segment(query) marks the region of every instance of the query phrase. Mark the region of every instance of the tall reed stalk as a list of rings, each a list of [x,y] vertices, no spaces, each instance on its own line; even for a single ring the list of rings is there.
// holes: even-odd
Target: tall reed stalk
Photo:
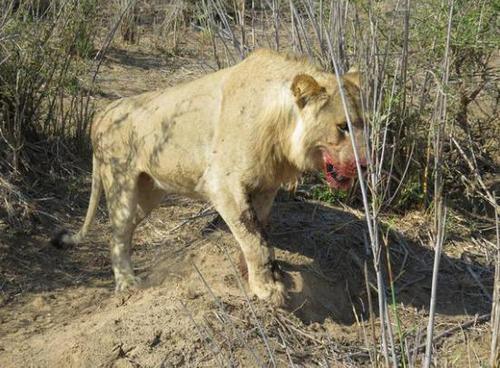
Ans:
[[[449,8],[448,23],[445,50],[443,64],[443,74],[440,87],[437,92],[433,123],[434,123],[434,220],[434,237],[433,241],[434,247],[434,260],[431,293],[431,298],[429,308],[429,318],[427,330],[425,355],[423,365],[426,368],[430,367],[432,356],[432,346],[435,318],[435,312],[438,284],[439,267],[443,244],[445,236],[446,214],[446,209],[443,196],[443,149],[448,110],[447,109],[447,87],[449,82],[450,46],[454,0],[449,0]]]

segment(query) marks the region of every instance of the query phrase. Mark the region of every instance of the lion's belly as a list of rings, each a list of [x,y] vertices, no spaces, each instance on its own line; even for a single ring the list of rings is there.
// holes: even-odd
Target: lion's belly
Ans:
[[[176,107],[168,113],[160,113],[153,117],[153,129],[144,137],[145,145],[145,150],[140,163],[142,169],[150,175],[155,181],[157,186],[170,193],[176,193],[198,198],[204,198],[204,191],[202,181],[205,170],[209,166],[215,119],[213,112],[217,110],[217,101],[210,95],[205,95],[198,93],[195,99],[182,99],[175,103]]]
[[[165,149],[164,153],[159,158],[160,165],[151,166],[146,172],[152,177],[158,187],[169,193],[186,195],[195,198],[204,198],[203,192],[201,184],[204,172],[202,160],[191,160],[191,156],[181,149],[173,147],[172,149]]]

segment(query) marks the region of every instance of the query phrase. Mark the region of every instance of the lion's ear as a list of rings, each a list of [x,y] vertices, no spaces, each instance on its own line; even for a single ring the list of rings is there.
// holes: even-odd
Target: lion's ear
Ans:
[[[356,66],[352,66],[347,73],[343,75],[344,80],[346,80],[353,84],[357,87],[359,88],[361,84],[362,80],[361,74]]]
[[[320,86],[316,80],[312,76],[305,74],[299,74],[294,77],[292,84],[291,89],[296,101],[297,105],[301,109],[312,99],[316,97],[325,93],[325,88]]]

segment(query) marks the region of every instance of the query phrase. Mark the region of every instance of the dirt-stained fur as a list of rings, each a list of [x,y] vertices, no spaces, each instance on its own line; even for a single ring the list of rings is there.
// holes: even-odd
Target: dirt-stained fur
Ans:
[[[106,196],[110,221],[112,226],[111,255],[117,291],[135,286],[138,281],[133,271],[130,256],[131,238],[136,227],[168,193],[177,193],[210,201],[224,219],[242,248],[246,264],[250,290],[261,298],[282,306],[286,299],[286,289],[273,268],[274,253],[261,230],[267,221],[275,195],[280,186],[295,182],[302,172],[322,168],[331,187],[348,188],[356,174],[356,167],[350,135],[354,138],[363,166],[364,158],[364,131],[359,99],[359,73],[346,73],[341,79],[354,132],[348,129],[335,75],[323,72],[305,59],[285,56],[269,50],[258,50],[237,65],[175,87],[118,100],[110,104],[94,121],[91,136],[94,151],[92,189],[88,211],[82,229],[75,236],[63,233],[53,242],[57,244],[74,244],[83,240],[93,219],[102,189]]]

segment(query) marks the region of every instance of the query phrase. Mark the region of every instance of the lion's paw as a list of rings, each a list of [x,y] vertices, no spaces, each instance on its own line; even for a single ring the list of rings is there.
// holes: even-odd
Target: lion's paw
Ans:
[[[256,285],[254,284],[251,288],[253,293],[260,299],[268,301],[272,304],[277,307],[284,307],[288,298],[286,288],[282,282],[278,281],[273,281],[264,284],[264,283]]]
[[[120,277],[116,279],[116,286],[115,291],[120,292],[138,288],[142,280],[138,277],[133,275],[121,275]]]

